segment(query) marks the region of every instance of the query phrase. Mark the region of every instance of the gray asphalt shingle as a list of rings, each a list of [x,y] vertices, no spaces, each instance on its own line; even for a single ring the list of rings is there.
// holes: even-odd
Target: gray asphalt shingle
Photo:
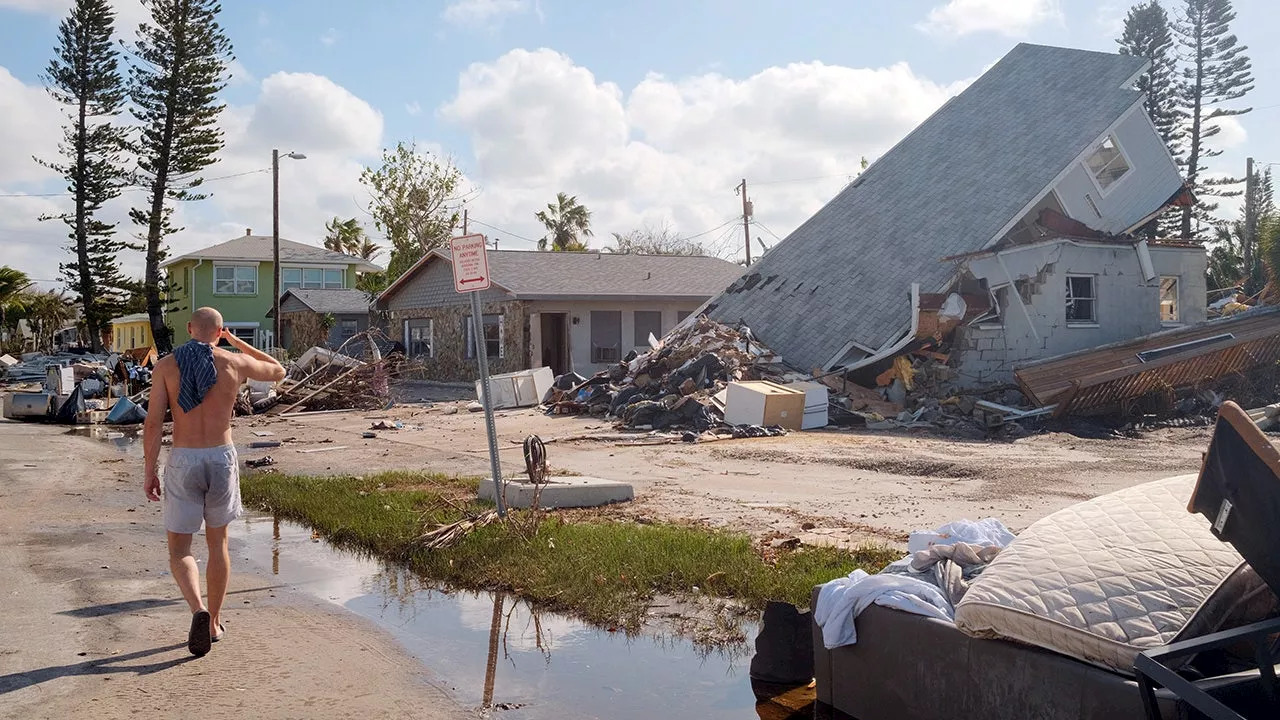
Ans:
[[[942,291],[955,270],[940,258],[981,249],[1141,96],[1123,84],[1141,70],[1144,60],[1114,54],[1020,44],[961,94],[950,100],[752,267],[747,274],[713,301],[712,317],[725,322],[745,321],[759,338],[796,367],[805,370],[827,363],[851,341],[878,349],[910,325],[909,285],[919,281],[922,293]]]
[[[307,289],[291,288],[286,291],[285,298],[291,295],[312,311],[319,313],[348,314],[358,314],[367,313],[370,308],[369,296],[363,291],[355,289]],[[282,312],[286,311],[283,306],[286,299],[282,299]]]

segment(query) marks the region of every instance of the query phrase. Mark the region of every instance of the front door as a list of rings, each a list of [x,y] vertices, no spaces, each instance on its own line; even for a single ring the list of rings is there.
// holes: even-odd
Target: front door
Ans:
[[[556,376],[566,373],[570,370],[567,313],[540,313],[541,347],[541,365],[550,367]]]

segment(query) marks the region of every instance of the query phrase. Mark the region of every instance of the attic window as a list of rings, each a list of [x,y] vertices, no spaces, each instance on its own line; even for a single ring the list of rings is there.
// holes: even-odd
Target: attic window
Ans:
[[[1109,135],[1100,143],[1086,159],[1085,163],[1092,174],[1100,189],[1105,193],[1109,187],[1118,181],[1130,170],[1130,166],[1114,136]]]

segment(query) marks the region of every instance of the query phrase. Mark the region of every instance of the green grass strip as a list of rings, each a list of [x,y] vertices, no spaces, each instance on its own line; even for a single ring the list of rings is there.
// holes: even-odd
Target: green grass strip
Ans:
[[[552,513],[543,521],[531,539],[503,522],[475,530],[454,546],[441,550],[425,550],[416,541],[425,529],[462,519],[462,513],[440,499],[474,495],[475,480],[423,473],[392,472],[365,477],[320,477],[253,474],[241,480],[245,504],[309,526],[337,546],[405,564],[430,580],[465,589],[508,591],[548,608],[570,612],[595,623],[638,630],[654,595],[688,596],[696,586],[703,594],[735,600],[755,610],[775,599],[806,607],[812,586],[861,568],[873,573],[902,554],[886,547],[867,546],[851,552],[824,547],[783,551],[773,564],[765,560],[746,534],[668,523],[643,524],[606,518],[568,521]],[[471,500],[467,510],[478,514],[492,506]]]

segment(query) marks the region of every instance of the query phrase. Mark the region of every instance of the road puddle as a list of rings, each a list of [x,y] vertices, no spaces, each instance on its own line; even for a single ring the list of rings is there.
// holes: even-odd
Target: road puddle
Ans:
[[[485,716],[525,720],[561,718],[627,718],[680,717],[733,720],[835,717],[815,710],[813,689],[755,685],[749,679],[750,650],[742,647],[708,654],[682,638],[624,637],[559,614],[535,611],[526,603],[507,595],[446,591],[434,587],[407,570],[332,548],[301,526],[254,514],[232,529],[232,557],[275,575],[281,583],[345,607],[391,633],[425,665],[430,682],[448,688],[464,704],[478,708]]]
[[[142,425],[88,425],[74,427],[66,431],[66,435],[84,437],[113,445],[116,449],[125,454],[142,456]]]

